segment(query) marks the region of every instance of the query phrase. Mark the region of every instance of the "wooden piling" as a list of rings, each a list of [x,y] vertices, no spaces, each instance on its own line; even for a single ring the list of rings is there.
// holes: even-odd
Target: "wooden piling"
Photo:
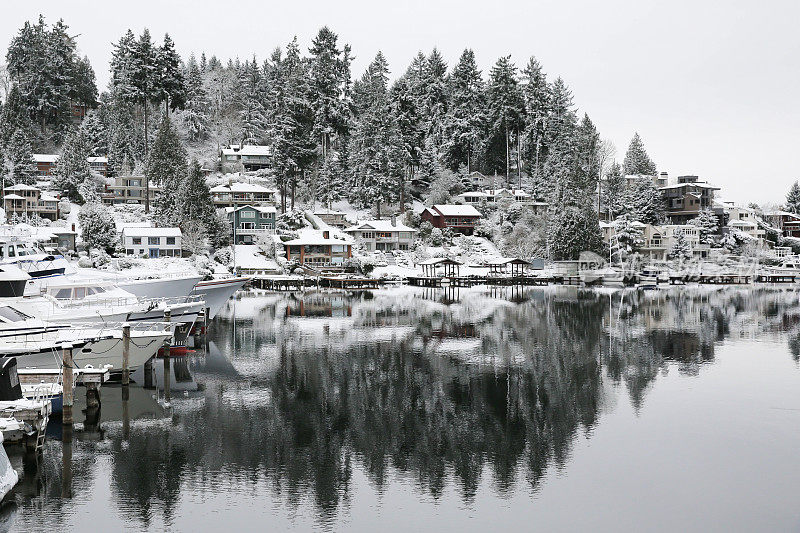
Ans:
[[[164,398],[165,402],[171,402],[171,356],[170,352],[171,348],[171,339],[166,339],[164,346]],[[171,311],[167,309],[164,314],[164,322],[171,322]]]
[[[130,377],[129,366],[131,331],[131,324],[125,323],[122,328],[123,336],[123,349],[122,372],[122,385],[126,388],[129,384]]]
[[[73,375],[73,367],[74,365],[72,351],[72,345],[66,343],[62,348],[62,376],[63,396],[62,423],[65,425],[73,425],[73,386],[74,382]]]

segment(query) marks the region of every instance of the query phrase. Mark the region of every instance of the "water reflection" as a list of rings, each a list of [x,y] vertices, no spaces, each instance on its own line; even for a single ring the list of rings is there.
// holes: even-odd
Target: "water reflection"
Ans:
[[[64,526],[66,498],[60,498],[64,475],[70,475],[71,500],[91,500],[101,478],[110,478],[110,515],[145,528],[193,521],[182,509],[186,499],[221,494],[254,494],[265,488],[283,508],[301,508],[311,494],[318,522],[331,526],[353,501],[357,470],[367,477],[371,490],[381,494],[400,478],[412,482],[418,492],[437,500],[453,486],[468,506],[487,482],[498,497],[510,498],[522,482],[533,495],[551,470],[567,469],[578,435],[592,435],[604,413],[614,408],[616,391],[622,387],[637,414],[647,408],[648,394],[662,376],[674,371],[689,381],[715,360],[715,352],[723,341],[760,338],[784,341],[796,362],[800,353],[800,306],[795,292],[787,290],[722,289],[600,292],[572,287],[548,288],[478,288],[400,289],[349,293],[318,292],[292,295],[243,295],[215,319],[207,345],[190,356],[171,360],[172,406],[163,406],[164,365],[154,365],[154,391],[132,386],[126,401],[115,387],[104,388],[99,424],[86,424],[71,446],[70,473],[61,475],[61,443],[49,442],[34,491],[24,487],[16,497],[23,509],[15,518],[24,527]]]

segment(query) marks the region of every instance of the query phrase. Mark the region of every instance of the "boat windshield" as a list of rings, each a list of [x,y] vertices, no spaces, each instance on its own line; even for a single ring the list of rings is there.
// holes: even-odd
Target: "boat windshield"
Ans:
[[[0,319],[4,322],[17,322],[26,320],[31,318],[30,317],[11,307],[7,306],[2,306],[0,309]]]

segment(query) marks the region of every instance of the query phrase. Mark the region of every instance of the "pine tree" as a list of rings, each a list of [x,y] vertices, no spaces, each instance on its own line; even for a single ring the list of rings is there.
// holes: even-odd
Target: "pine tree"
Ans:
[[[19,87],[15,83],[9,91],[5,102],[0,113],[0,147],[6,146],[15,132],[20,131],[29,138],[32,130],[32,125],[20,93]]]
[[[613,224],[614,232],[611,241],[611,246],[612,254],[617,257],[618,261],[623,262],[629,255],[638,251],[644,243],[643,238],[643,231],[641,227],[636,225],[629,215],[624,214],[616,218]]]
[[[98,249],[110,252],[114,250],[117,240],[117,232],[113,214],[109,208],[97,200],[88,202],[82,206],[78,214],[78,223],[80,227],[82,240],[87,244],[90,249]]]
[[[390,97],[392,104],[392,113],[395,118],[403,149],[404,161],[404,169],[402,182],[410,182],[412,189],[412,193],[418,197],[429,187],[434,168],[423,167],[423,163],[428,127],[428,122],[424,115],[426,102],[425,91],[427,59],[420,51],[404,74],[393,85],[390,91]],[[429,157],[426,162],[431,162]]]
[[[8,143],[5,153],[7,172],[7,179],[14,184],[26,184],[31,185],[35,182],[36,174],[36,166],[33,159],[30,142],[24,130],[18,129],[12,135]]]
[[[552,215],[548,228],[548,244],[551,260],[564,260],[577,259],[581,252],[587,251],[597,253],[601,253],[603,244],[596,212],[590,207],[567,206]]]
[[[85,133],[81,129],[67,135],[53,175],[52,184],[54,188],[63,192],[71,201],[80,203],[87,199],[83,198],[81,194],[81,187],[91,175],[91,169],[87,159],[89,155],[89,147]]]
[[[163,226],[175,226],[180,220],[180,186],[187,174],[187,154],[177,134],[171,124],[170,118],[165,114],[162,119],[154,141],[152,149],[148,156],[147,161],[145,175],[147,182],[151,181],[161,186],[161,192],[156,201],[156,210],[155,219]]]
[[[165,103],[165,112],[169,113],[170,110],[183,109],[185,105],[187,96],[187,88],[181,65],[181,60],[169,35],[165,34],[163,44],[155,51],[156,71],[155,90],[158,94],[158,98]]]
[[[100,107],[89,111],[82,122],[80,127],[85,137],[90,156],[102,156],[108,154],[109,150],[108,143],[109,136],[106,125],[101,115],[103,111]]]
[[[187,134],[190,141],[197,141],[206,138],[208,134],[209,120],[209,109],[210,107],[204,86],[201,67],[197,63],[193,54],[191,55],[187,64],[184,76],[186,80],[187,90],[186,104],[183,114],[183,118]]]
[[[795,213],[800,213],[800,185],[796,180],[791,187],[786,197],[786,204],[785,208],[788,212]]]
[[[312,134],[318,146],[318,164],[321,168],[332,149],[334,138],[346,134],[349,126],[349,111],[345,97],[350,74],[345,64],[344,51],[338,49],[337,35],[326,26],[320,29],[310,48],[310,100],[314,113],[314,122]]]
[[[177,196],[181,213],[181,223],[188,221],[195,221],[202,224],[208,232],[215,214],[215,210],[210,191],[201,170],[200,164],[194,158],[189,165],[188,174],[179,184]]]
[[[254,56],[252,61],[246,61],[239,75],[240,89],[240,113],[243,130],[243,143],[261,145],[265,140],[269,126],[264,106],[266,98],[266,89],[261,70]]]
[[[623,167],[626,175],[641,175],[652,176],[657,174],[657,170],[656,166],[650,158],[645,149],[642,140],[637,132],[632,139],[624,159]]]
[[[700,242],[704,244],[712,244],[714,240],[713,237],[718,231],[718,218],[709,207],[701,211],[698,216],[688,222],[698,228]]]
[[[550,92],[546,78],[541,66],[536,58],[532,57],[523,72],[523,93],[525,102],[526,122],[523,137],[523,159],[532,174],[540,174],[547,156],[546,130],[547,131]]]
[[[354,90],[354,99],[357,109],[355,130],[353,136],[350,156],[354,187],[353,196],[362,206],[376,205],[377,217],[380,217],[380,204],[397,201],[399,197],[397,184],[403,179],[403,157],[402,140],[393,114],[388,92],[388,65],[382,53],[379,51]]]
[[[634,219],[643,223],[656,225],[662,223],[665,217],[666,206],[662,195],[654,183],[650,179],[644,178],[636,181],[628,192],[629,197],[628,201],[631,207],[631,213]]]
[[[669,255],[672,258],[680,261],[689,260],[693,257],[691,246],[681,231],[680,231],[675,234],[673,245],[670,250]]]
[[[575,166],[576,180],[579,187],[585,189],[596,189],[600,179],[600,167],[599,152],[600,136],[590,118],[585,114],[576,130],[575,141],[576,159]]]
[[[602,188],[601,200],[607,211],[610,218],[612,219],[618,215],[627,213],[627,204],[628,198],[625,180],[622,172],[622,168],[618,163],[614,163],[606,174],[605,182]]]
[[[490,79],[487,92],[487,107],[491,138],[489,142],[488,163],[492,168],[504,167],[506,178],[510,181],[511,176],[512,154],[515,143],[514,139],[519,133],[524,125],[524,101],[517,77],[517,70],[508,56],[500,58],[492,68],[490,72]],[[500,166],[500,161],[504,161],[504,165]]]
[[[476,159],[475,155],[480,149],[480,144],[486,128],[485,89],[473,50],[467,49],[462,54],[452,73],[448,79],[448,91],[449,99],[447,107],[447,114],[444,119],[444,143],[442,147],[444,161],[451,170],[457,170],[463,165],[468,173],[472,171]]]

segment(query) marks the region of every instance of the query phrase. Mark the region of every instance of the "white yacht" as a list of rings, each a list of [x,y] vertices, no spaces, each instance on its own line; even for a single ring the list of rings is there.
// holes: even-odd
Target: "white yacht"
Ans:
[[[191,294],[204,300],[209,313],[207,318],[214,318],[233,294],[244,286],[251,278],[247,277],[229,277],[198,282]]]
[[[27,242],[20,237],[12,236],[0,236],[0,264],[8,264],[17,266],[33,278],[44,278],[64,275],[69,265],[66,259],[60,255],[47,253],[42,250],[33,242]]]

